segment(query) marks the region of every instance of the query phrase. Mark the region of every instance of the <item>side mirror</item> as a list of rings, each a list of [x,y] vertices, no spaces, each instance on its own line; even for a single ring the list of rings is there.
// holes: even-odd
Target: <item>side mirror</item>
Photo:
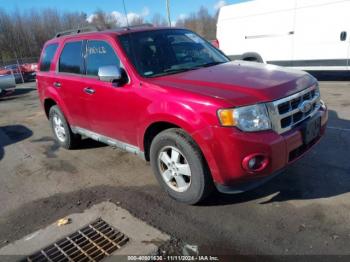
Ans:
[[[103,66],[98,69],[98,76],[101,81],[108,82],[118,82],[122,80],[122,73],[120,67],[119,67],[115,65],[112,65],[108,66]]]

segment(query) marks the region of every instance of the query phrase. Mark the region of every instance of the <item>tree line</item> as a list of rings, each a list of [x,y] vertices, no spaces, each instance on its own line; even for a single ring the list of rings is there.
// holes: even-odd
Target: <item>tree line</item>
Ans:
[[[55,9],[51,8],[40,10],[32,10],[25,12],[17,10],[13,12],[7,12],[0,8],[0,62],[8,61],[12,59],[27,57],[38,57],[44,43],[48,40],[54,37],[57,32],[94,25],[100,30],[117,28],[123,26],[124,21],[112,14],[97,9],[93,16],[89,20],[86,13],[80,12],[61,12]],[[215,39],[217,15],[212,16],[205,7],[201,7],[198,11],[176,21],[175,26],[191,29],[209,40]],[[141,16],[133,16],[128,19],[129,25],[136,25],[146,23],[151,23],[155,26],[168,26],[167,21],[163,15],[156,13],[150,20],[146,20]]]

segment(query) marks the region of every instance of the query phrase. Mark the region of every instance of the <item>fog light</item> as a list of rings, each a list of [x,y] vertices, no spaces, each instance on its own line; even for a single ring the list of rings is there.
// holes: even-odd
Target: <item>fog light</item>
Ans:
[[[269,162],[267,156],[266,156],[262,154],[253,154],[248,156],[243,159],[242,164],[243,168],[250,172],[259,172],[265,169]]]
[[[250,159],[248,163],[249,170],[250,169],[256,169],[256,165],[257,161],[256,157],[254,157]]]

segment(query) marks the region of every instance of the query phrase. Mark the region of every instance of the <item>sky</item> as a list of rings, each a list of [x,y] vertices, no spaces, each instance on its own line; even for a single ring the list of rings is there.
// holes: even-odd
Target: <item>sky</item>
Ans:
[[[16,9],[16,8],[22,11],[33,9],[54,8],[64,11],[75,11],[84,12],[89,16],[93,15],[94,11],[98,9],[111,13],[114,12],[117,16],[124,12],[122,0],[0,0],[0,7],[10,12]],[[226,4],[232,4],[241,2],[246,0],[170,0],[171,20],[174,22],[179,19],[186,17],[192,12],[196,12],[201,6],[205,6],[212,15],[218,10],[218,8]],[[129,16],[141,16],[147,20],[151,20],[152,16],[156,13],[166,16],[166,0],[125,0],[126,8]]]

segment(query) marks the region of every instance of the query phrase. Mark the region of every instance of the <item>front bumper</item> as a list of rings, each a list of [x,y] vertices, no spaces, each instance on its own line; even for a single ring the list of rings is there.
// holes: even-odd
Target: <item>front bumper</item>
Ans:
[[[325,132],[328,115],[327,107],[323,106],[317,112],[321,117],[321,134],[307,145],[304,146],[301,131],[301,125],[294,128],[283,134],[278,134],[273,131],[268,131],[249,133],[241,131],[235,128],[216,127],[212,127],[210,132],[206,132],[205,136],[208,147],[202,152],[206,158],[215,183],[219,191],[226,193],[240,193],[254,188],[264,183],[283,171],[288,165],[301,157],[318,142]],[[267,166],[262,170],[255,172],[249,172],[243,167],[242,162],[245,157],[254,154],[261,154],[266,156],[269,160]]]
[[[285,169],[284,169],[277,171],[270,175],[266,176],[257,177],[256,179],[252,180],[237,182],[236,184],[232,185],[224,185],[216,183],[215,184],[216,187],[219,192],[227,194],[237,194],[252,190],[264,184],[275,177],[284,173]]]

